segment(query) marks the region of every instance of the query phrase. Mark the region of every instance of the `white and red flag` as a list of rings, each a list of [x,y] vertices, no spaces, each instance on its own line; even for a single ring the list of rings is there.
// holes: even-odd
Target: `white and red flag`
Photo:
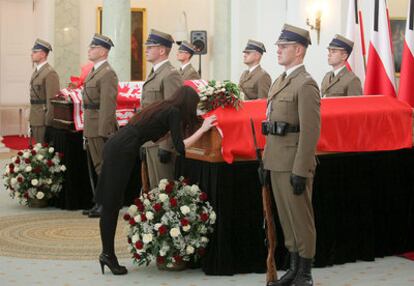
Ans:
[[[405,34],[405,38],[401,65],[400,76],[400,82],[398,96],[399,99],[406,102],[414,108],[414,93],[412,89],[414,85],[414,27],[414,0],[410,0],[409,4]]]
[[[373,28],[371,32],[371,38],[369,48],[367,68],[366,77],[364,87],[364,94],[378,94],[396,96],[394,68],[394,62],[391,41],[391,37],[388,11],[385,0],[374,0],[374,7]]]
[[[365,54],[366,56],[364,37],[363,22],[361,10],[359,8],[359,0],[350,0],[349,2],[347,24],[346,37],[354,42],[353,50],[349,57],[347,61],[347,68],[352,71],[358,76],[363,86],[365,79],[366,68],[365,65]]]

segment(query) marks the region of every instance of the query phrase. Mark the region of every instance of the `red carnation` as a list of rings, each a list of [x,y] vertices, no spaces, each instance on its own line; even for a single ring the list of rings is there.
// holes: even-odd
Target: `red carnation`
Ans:
[[[205,192],[201,192],[200,196],[199,194],[199,199],[202,201],[207,201],[208,196],[207,195]]]
[[[24,182],[23,181],[23,178],[21,177],[17,177],[17,181],[20,183]]]
[[[134,253],[134,257],[135,259],[140,260],[141,259],[141,255],[137,253]]]
[[[204,213],[200,214],[200,219],[204,222],[205,222],[209,219],[209,215],[207,213]]]
[[[132,226],[134,226],[136,223],[134,219],[135,218],[130,218],[129,220],[129,224]]]
[[[168,182],[170,183],[166,186],[165,191],[168,195],[169,194],[173,191],[174,186],[174,182]]]
[[[20,156],[24,155],[23,154],[22,150],[21,152],[20,150],[17,154]]]
[[[160,203],[156,203],[155,205],[154,203],[153,209],[157,212],[159,212],[162,208],[162,204]]]
[[[137,241],[135,244],[136,249],[142,249],[143,247],[143,242],[141,241]]]
[[[176,207],[177,205],[177,199],[173,198],[172,199],[171,197],[170,202],[171,207]]]
[[[32,150],[31,153],[33,156],[36,155],[36,151],[34,150]]]
[[[145,214],[141,214],[141,221],[143,222],[147,221],[146,215]]]
[[[130,216],[128,213],[125,213],[123,217],[123,218],[125,221],[129,221],[131,217]]]
[[[161,256],[157,256],[157,263],[160,264],[164,264],[165,262],[165,258]]]
[[[52,167],[54,165],[53,161],[49,159],[47,162],[48,167]]]
[[[168,230],[166,226],[164,225],[163,225],[159,227],[158,231],[160,235],[162,235],[166,234]]]
[[[13,165],[15,164],[11,163],[9,165],[9,169],[12,170],[13,170],[15,166]]]
[[[43,143],[42,146],[43,147],[45,148],[49,146],[48,143]]]
[[[197,250],[197,251],[200,256],[204,256],[206,252],[205,248],[201,247]]]
[[[181,263],[182,261],[182,257],[180,255],[177,255],[173,256],[173,257],[175,261],[175,263]]]
[[[181,225],[183,226],[187,226],[189,223],[188,219],[184,218],[183,217],[180,221]]]
[[[25,163],[28,164],[32,163],[31,162],[31,160],[27,158],[26,160],[25,158]]]

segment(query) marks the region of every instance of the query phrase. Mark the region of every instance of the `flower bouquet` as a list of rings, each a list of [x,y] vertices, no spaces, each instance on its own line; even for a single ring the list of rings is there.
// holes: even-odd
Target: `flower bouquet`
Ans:
[[[31,205],[31,202],[42,201],[47,205],[47,200],[55,196],[60,192],[63,179],[63,173],[66,169],[65,165],[59,163],[63,157],[62,153],[55,152],[53,147],[50,147],[46,144],[37,143],[36,145],[32,146],[25,150],[19,151],[16,156],[12,157],[10,163],[6,165],[3,175],[3,182],[11,197],[18,199],[20,204]]]
[[[175,269],[189,261],[197,262],[200,257],[204,255],[206,247],[209,241],[208,235],[213,232],[213,225],[216,219],[216,215],[207,199],[207,194],[201,191],[197,185],[189,185],[182,177],[177,181],[161,180],[158,187],[147,193],[142,194],[129,208],[123,219],[128,222],[128,242],[135,263],[139,265],[148,264],[155,259],[157,264],[167,269]]]
[[[241,97],[239,88],[236,84],[229,81],[219,82],[221,81],[210,80],[206,86],[201,86],[199,89],[200,98],[200,102],[198,107],[201,111],[208,112],[217,108],[220,107],[232,106],[237,109],[239,106],[241,101]]]

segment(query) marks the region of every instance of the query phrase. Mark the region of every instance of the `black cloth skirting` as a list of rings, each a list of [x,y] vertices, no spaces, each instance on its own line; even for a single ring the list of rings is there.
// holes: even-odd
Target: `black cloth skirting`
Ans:
[[[314,265],[318,267],[354,262],[358,260],[371,261],[378,257],[400,254],[414,249],[414,148],[388,152],[358,153],[319,156],[319,163],[314,180],[313,201],[317,234],[317,244]],[[223,163],[209,163],[196,160],[179,158],[177,162],[176,175],[188,177],[192,183],[197,183],[203,191],[207,192],[210,202],[217,213],[215,231],[211,238],[206,255],[202,262],[202,268],[205,273],[211,275],[227,275],[239,273],[265,272],[266,249],[264,243],[263,219],[261,193],[257,175],[257,162],[237,162],[231,165]],[[277,216],[278,212],[274,211],[276,223],[277,238],[276,261],[278,269],[285,269],[288,261],[287,252],[284,246],[283,236]]]

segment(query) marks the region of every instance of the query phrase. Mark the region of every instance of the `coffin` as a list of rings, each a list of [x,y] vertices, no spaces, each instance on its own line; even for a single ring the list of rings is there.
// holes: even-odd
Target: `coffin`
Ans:
[[[202,137],[192,146],[186,149],[186,158],[194,159],[203,161],[212,162],[224,162],[221,152],[221,143],[222,139],[217,129],[214,127],[202,135]]]
[[[51,104],[53,105],[54,109],[54,114],[53,119],[52,126],[59,129],[64,129],[71,130],[75,131],[75,127],[73,117],[73,102],[68,101],[62,98],[57,98],[53,100],[51,100]]]

